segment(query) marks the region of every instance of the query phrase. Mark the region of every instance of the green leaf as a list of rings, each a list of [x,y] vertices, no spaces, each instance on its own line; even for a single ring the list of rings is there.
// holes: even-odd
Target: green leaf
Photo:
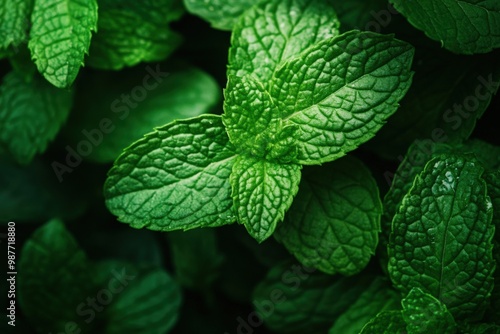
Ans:
[[[352,31],[337,37],[320,42],[304,52],[301,57],[290,60],[277,70],[273,79],[270,94],[279,108],[285,120],[299,126],[301,135],[297,139],[299,147],[298,158],[301,164],[318,164],[339,158],[374,136],[388,118],[398,107],[398,102],[404,95],[410,86],[412,75],[410,68],[414,50],[409,44],[395,39],[389,35],[383,35],[367,32]]]
[[[347,278],[339,276],[335,277],[315,272],[314,269],[304,267],[293,263],[286,262],[271,269],[266,277],[255,289],[253,295],[253,306],[263,319],[265,324],[274,332],[292,334],[315,333],[326,333],[333,322],[339,316],[354,302],[358,299],[373,277],[362,275]]]
[[[97,5],[96,0],[35,0],[31,20],[32,24],[30,32],[29,49],[40,73],[51,83],[56,87],[63,88],[71,86],[83,64],[84,56],[88,53],[91,37],[91,31],[97,31]]]
[[[386,125],[381,129],[368,145],[384,157],[394,158],[406,151],[409,145],[416,139],[428,139],[436,142],[459,143],[469,138],[477,123],[488,107],[500,84],[500,66],[496,65],[495,60],[499,56],[493,55],[470,57],[460,57],[451,55],[447,52],[438,52],[425,50],[424,54],[414,60],[415,65],[415,74],[412,85],[405,97],[401,101],[401,107],[388,121]]]
[[[101,163],[108,163],[113,161],[119,156],[123,149],[149,132],[155,127],[162,126],[176,119],[190,118],[209,112],[220,99],[220,88],[212,77],[200,70],[190,67],[172,70],[157,65],[117,72],[100,72],[90,73],[79,81],[79,89],[76,94],[75,101],[75,108],[65,129],[65,136],[68,140],[68,145],[76,149],[81,141],[91,141],[94,150],[84,158],[91,161]]]
[[[220,117],[212,115],[203,115],[199,117],[173,122],[157,129],[140,140],[129,146],[117,160],[108,175],[104,188],[107,208],[121,221],[129,224],[136,229],[146,227],[152,230],[166,231],[179,229],[188,230],[196,227],[217,226],[232,223],[235,219],[232,209],[231,187],[229,179],[235,156],[234,150],[227,136]]]
[[[169,23],[180,18],[184,11],[179,0],[145,0],[140,2],[133,0],[100,0],[99,5],[98,33],[93,37],[87,64],[95,68],[111,70],[118,70],[124,67],[133,66],[141,62],[148,62],[161,61],[170,55],[181,42],[180,36],[169,28]]]
[[[255,0],[184,0],[184,4],[189,12],[202,18],[211,24],[213,28],[224,30],[231,30],[236,22],[243,12],[259,1]]]
[[[466,54],[485,53],[500,46],[500,4],[495,0],[445,0],[438,2],[430,0],[413,1],[391,0],[395,8],[406,17],[411,24],[424,32],[430,38],[441,43],[443,47],[455,53]]]
[[[172,260],[175,270],[176,279],[181,285],[190,289],[205,291],[209,288],[220,273],[220,268],[225,257],[218,248],[217,239],[214,229],[208,229],[196,229],[188,231],[173,231],[168,233],[167,237],[171,248]]]
[[[458,331],[453,317],[447,309],[445,305],[431,295],[424,292],[419,288],[413,288],[409,293],[402,301],[403,310],[402,312],[403,318],[407,324],[407,328],[408,334],[425,334],[431,332],[431,333],[454,334]]]
[[[406,328],[406,324],[403,319],[401,311],[382,311],[375,317],[368,322],[363,328],[360,334],[371,334],[375,333],[380,334],[407,334]]]
[[[280,225],[275,234],[276,239],[282,243],[304,266],[313,267],[330,274],[339,273],[346,275],[352,275],[362,270],[367,264],[374,253],[378,240],[378,233],[380,229],[380,218],[382,209],[377,186],[368,169],[357,159],[347,157],[329,165],[305,169],[297,196],[286,215],[284,223]]]
[[[82,319],[75,309],[80,303],[85,302],[86,298],[96,293],[92,284],[92,273],[89,269],[89,263],[85,255],[72,236],[66,229],[60,220],[52,220],[35,231],[31,237],[25,244],[20,254],[17,281],[18,286],[19,302],[24,314],[36,327],[40,332],[65,332],[67,323],[73,322],[77,324]]]
[[[29,18],[33,4],[33,0],[10,0],[0,2],[0,50],[9,48],[10,47],[16,47],[27,41],[28,36]]]
[[[46,149],[49,142],[54,139],[60,128],[67,118],[72,107],[72,92],[55,88],[38,75],[34,76],[31,81],[26,81],[19,72],[11,72],[4,77],[0,92],[0,145],[4,146],[20,164],[29,164],[37,153],[43,153]]]
[[[225,91],[224,112],[223,121],[231,141],[240,152],[272,161],[290,162],[296,159],[296,148],[294,144],[294,139],[296,131],[296,126],[290,125],[286,126],[280,117],[280,113],[269,95],[260,82],[254,80],[249,76],[241,77],[230,76]]]
[[[244,13],[234,27],[229,54],[228,76],[232,75],[239,76],[252,75],[256,79],[262,82],[266,90],[270,79],[275,71],[285,60],[296,56],[307,48],[323,40],[338,35],[339,24],[332,6],[327,1],[313,0],[288,0],[282,1],[275,0],[263,2]]]
[[[381,277],[377,277],[352,305],[350,305],[342,315],[338,317],[334,324],[329,330],[329,334],[336,334],[340,333],[345,334],[358,334],[369,320],[376,316],[379,312],[396,309],[400,308],[400,298],[395,290],[393,290],[387,280]]]
[[[0,161],[0,220],[5,221],[13,221],[27,223],[39,223],[56,217],[72,219],[76,218],[84,212],[86,205],[86,200],[83,200],[84,192],[80,193],[74,193],[75,185],[69,182],[59,183],[55,172],[48,163],[36,159],[30,165],[21,167],[16,164],[4,161]]]
[[[296,193],[297,193],[301,175],[301,166],[293,164],[279,164],[268,161],[246,156],[238,156],[235,162],[230,176],[230,180],[232,187],[232,196],[234,200],[234,206],[237,213],[238,222],[245,225],[248,232],[260,243],[272,235],[279,221],[283,220],[285,212],[290,206]]]
[[[170,277],[166,271],[154,268],[149,270],[141,269],[138,275],[134,275],[120,293],[114,296],[113,301],[105,311],[107,324],[105,334],[137,333],[140,334],[161,334],[170,332],[177,321],[182,299],[181,291],[177,283]],[[106,279],[106,283],[110,281]]]
[[[472,156],[441,155],[428,162],[424,169],[416,178],[411,189],[405,197],[393,221],[388,249],[389,255],[389,272],[394,285],[403,292],[409,292],[413,287],[417,287],[430,294],[446,305],[456,319],[479,318],[486,307],[486,302],[493,286],[493,274],[494,266],[491,240],[495,229],[491,223],[492,213],[491,201],[486,194],[486,185],[482,178],[483,169]]]

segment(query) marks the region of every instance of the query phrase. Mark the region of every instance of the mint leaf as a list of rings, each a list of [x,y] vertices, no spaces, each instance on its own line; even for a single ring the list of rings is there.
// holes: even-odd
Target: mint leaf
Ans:
[[[292,125],[286,126],[280,117],[280,113],[268,93],[260,82],[254,80],[249,76],[241,77],[230,76],[225,91],[224,112],[223,121],[231,141],[239,151],[253,156],[274,161],[289,162],[295,160],[296,154],[294,143],[296,128]]]
[[[15,221],[21,223],[39,223],[56,217],[74,219],[83,213],[86,207],[87,199],[83,200],[85,192],[81,191],[81,186],[76,186],[70,182],[60,183],[51,167],[47,162],[35,159],[29,166],[20,166],[12,162],[0,161],[0,220],[5,221]],[[80,193],[74,193],[75,188],[80,190]]]
[[[323,167],[314,167],[304,170],[299,193],[286,215],[285,222],[279,226],[275,234],[276,239],[282,243],[304,266],[313,267],[330,274],[339,273],[346,275],[352,275],[362,270],[367,264],[374,253],[378,240],[378,233],[380,229],[380,218],[382,209],[377,186],[369,171],[361,162],[354,158],[347,157],[332,164],[328,168]]]
[[[213,28],[224,30],[231,30],[238,19],[242,14],[246,10],[259,1],[253,0],[184,0],[184,4],[189,12],[202,18],[211,24]]]
[[[422,0],[417,2],[398,0],[391,0],[395,8],[405,16],[412,25],[421,30],[430,38],[441,43],[443,47],[455,53],[466,54],[485,53],[500,46],[500,4],[494,0],[445,0],[437,3],[431,0]]]
[[[203,291],[207,291],[219,275],[221,265],[224,260],[224,256],[218,247],[217,236],[214,229],[208,229],[196,229],[188,231],[172,231],[166,234],[170,245],[176,280],[183,286],[192,289]]]
[[[175,324],[177,320],[182,298],[180,289],[176,282],[163,269],[141,269],[137,275],[126,274],[131,280],[116,297],[106,310],[106,319],[107,325],[105,330],[105,334],[137,333],[168,333]],[[128,272],[118,270],[119,273]]]
[[[407,330],[409,334],[423,334],[431,332],[447,334],[455,334],[457,331],[456,325],[452,315],[450,314],[445,305],[431,295],[424,292],[419,288],[413,288],[409,293],[402,301],[403,310],[402,312],[403,318],[407,324]]]
[[[0,50],[9,48],[10,46],[16,47],[25,42],[28,37],[29,16],[30,16],[33,4],[33,0],[10,0],[0,2]]]
[[[46,149],[48,144],[56,135],[68,116],[72,105],[72,96],[71,92],[55,88],[38,75],[34,76],[30,81],[26,81],[22,74],[15,72],[11,72],[4,77],[0,90],[0,145],[4,146],[20,164],[29,164],[37,153],[43,153]]]
[[[393,290],[387,280],[381,277],[377,277],[359,297],[356,301],[352,303],[342,315],[338,317],[334,324],[329,330],[329,334],[345,333],[347,334],[351,333],[356,334],[360,332],[366,323],[380,312],[388,310],[399,309],[400,307],[400,298],[395,290]]]
[[[286,60],[297,55],[309,47],[323,40],[337,35],[339,24],[332,6],[328,2],[317,0],[292,0],[278,1],[262,2],[262,3],[245,12],[234,27],[229,53],[228,76],[234,75],[239,76],[251,75],[256,79],[262,82],[266,89],[275,70]]]
[[[32,24],[30,32],[29,49],[40,73],[51,83],[56,87],[63,88],[71,86],[83,64],[84,56],[88,53],[91,37],[91,31],[97,31],[97,5],[96,0],[81,1],[77,0],[35,0],[31,20]]]
[[[180,43],[181,37],[169,29],[169,23],[178,19],[183,14],[183,9],[178,0],[146,0],[139,2],[132,0],[117,1],[113,0],[100,0],[99,5],[98,33],[93,37],[87,64],[95,68],[113,70],[118,70],[124,67],[133,66],[141,62],[161,61],[170,55]]]
[[[369,139],[379,130],[389,116],[397,110],[398,103],[410,86],[412,75],[410,68],[414,50],[409,44],[395,39],[389,35],[383,35],[367,32],[351,31],[335,38],[321,41],[303,53],[301,57],[295,58],[285,63],[274,75],[270,93],[278,106],[285,120],[299,126],[301,135],[297,139],[299,147],[298,160],[303,164],[318,164],[339,158]]]
[[[264,280],[254,290],[252,300],[255,308],[263,318],[266,325],[273,332],[292,334],[315,333],[326,333],[333,322],[339,316],[356,300],[366,288],[372,277],[365,275],[361,275],[347,278],[339,276],[335,277],[315,272],[313,269],[294,264],[286,262],[271,269]]]
[[[104,188],[107,208],[121,220],[136,228],[146,227],[152,230],[166,231],[180,229],[184,230],[205,226],[218,226],[234,222],[235,218],[232,209],[231,187],[229,179],[235,156],[234,150],[228,139],[220,117],[212,115],[204,115],[199,117],[173,122],[157,129],[140,140],[129,146],[117,160],[108,175]]]
[[[48,333],[49,331],[62,332],[66,331],[66,323],[80,321],[80,315],[76,313],[77,306],[89,296],[94,294],[92,282],[92,272],[88,271],[89,263],[85,255],[72,236],[65,228],[63,223],[58,220],[52,220],[35,231],[31,237],[25,244],[20,254],[18,269],[18,284],[19,302],[24,314],[36,327],[39,331]]]
[[[234,206],[237,213],[238,222],[244,225],[251,236],[259,242],[263,241],[272,235],[279,221],[283,220],[285,212],[290,206],[296,193],[297,193],[301,175],[301,166],[292,164],[280,164],[245,156],[238,156],[234,164],[230,177],[232,188],[232,196],[234,200]]]
[[[381,334],[407,334],[406,328],[406,324],[403,319],[401,311],[382,311],[375,317],[368,322],[363,328],[360,334],[370,334],[374,333]]]
[[[485,303],[492,289],[494,264],[491,251],[491,241],[494,231],[491,221],[492,213],[491,202],[486,193],[486,185],[482,178],[483,168],[470,156],[441,155],[428,162],[424,169],[416,178],[411,189],[405,197],[393,221],[388,249],[389,255],[389,272],[394,285],[403,292],[409,292],[413,287],[417,287],[430,294],[446,305],[456,319],[479,318],[486,307]]]
[[[157,65],[115,73],[101,72],[89,73],[79,81],[79,88],[76,93],[75,100],[75,108],[65,129],[65,136],[70,147],[77,149],[80,141],[88,141],[92,143],[93,151],[84,158],[94,162],[103,163],[112,162],[119,156],[123,149],[156,127],[164,125],[174,120],[193,117],[210,112],[220,99],[220,88],[212,77],[202,71],[192,67],[179,68],[179,64],[174,71]]]

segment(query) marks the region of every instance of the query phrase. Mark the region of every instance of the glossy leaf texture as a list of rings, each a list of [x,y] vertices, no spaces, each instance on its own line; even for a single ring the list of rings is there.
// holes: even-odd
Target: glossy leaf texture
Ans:
[[[405,196],[392,224],[389,246],[389,273],[394,284],[401,291],[408,292],[415,287],[433,296],[445,305],[454,316],[461,319],[475,319],[480,318],[485,309],[487,299],[493,287],[493,273],[495,265],[492,255],[492,240],[494,228],[491,222],[492,216],[492,207],[490,198],[486,195],[486,184],[482,178],[483,170],[479,163],[470,156],[450,155],[441,155],[428,162],[424,169],[417,177],[411,189]]]
[[[238,222],[244,225],[249,233],[253,237],[260,243],[271,236],[279,222],[283,220],[285,212],[290,206],[297,191],[301,176],[301,166],[293,164],[280,164],[245,156],[238,156],[233,166],[230,178],[232,189],[232,196],[234,200],[234,207],[237,214]]]
[[[269,93],[278,106],[284,121],[297,125],[300,130],[298,138],[298,161],[303,164],[318,164],[339,158],[374,136],[387,120],[397,109],[399,100],[403,97],[410,86],[412,77],[410,67],[413,56],[413,49],[409,44],[395,39],[389,35],[383,35],[367,32],[352,31],[332,39],[328,39],[318,43],[298,57],[287,62],[275,72]]]
[[[104,188],[104,194],[108,209],[122,221],[136,228],[146,227],[153,230],[166,231],[180,229],[186,230],[197,227],[224,225],[235,221],[229,178],[236,156],[233,147],[230,143],[219,116],[204,115],[199,117],[174,122],[159,128],[128,147],[115,162],[114,166],[109,172]]]

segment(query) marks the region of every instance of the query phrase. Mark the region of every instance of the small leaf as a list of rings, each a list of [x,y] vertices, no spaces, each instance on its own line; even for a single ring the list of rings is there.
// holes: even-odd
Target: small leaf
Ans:
[[[85,255],[72,236],[66,229],[60,220],[52,220],[35,231],[31,237],[25,244],[20,255],[18,270],[18,280],[19,302],[25,316],[42,332],[64,332],[66,324],[70,322],[78,323],[81,317],[76,311],[77,306],[86,300],[87,296],[96,295],[92,283],[92,273],[89,269],[90,265]]]
[[[118,70],[124,67],[133,66],[141,62],[151,62],[164,60],[177,48],[181,40],[180,36],[169,28],[169,23],[178,19],[183,14],[183,9],[178,0],[145,0],[141,1],[129,0],[120,1],[112,0],[99,0],[99,11],[98,32],[93,38],[87,63],[94,68],[113,70]]]
[[[329,329],[329,334],[336,334],[340,333],[351,334],[356,334],[360,332],[366,323],[380,312],[388,310],[400,309],[400,301],[401,299],[396,291],[392,289],[385,278],[377,277],[363,293],[359,297],[356,301],[352,303],[342,315],[338,317],[333,326]]]
[[[28,36],[29,18],[33,5],[33,0],[9,0],[0,2],[0,52],[10,47],[16,48],[21,44],[27,41]]]
[[[406,328],[406,324],[403,319],[401,311],[382,311],[375,317],[368,322],[363,328],[359,334],[371,334],[375,333],[380,334],[407,334]]]
[[[430,294],[446,305],[456,319],[473,319],[480,318],[486,306],[486,301],[493,287],[493,272],[495,265],[492,256],[492,239],[495,227],[491,224],[492,214],[491,202],[486,193],[486,185],[482,178],[483,168],[472,157],[453,155],[441,155],[428,162],[424,169],[415,180],[412,187],[404,199],[393,221],[388,249],[389,255],[389,272],[394,285],[403,292],[409,292],[413,287],[417,287]]]
[[[56,87],[63,88],[71,86],[83,64],[84,56],[88,53],[91,37],[91,31],[96,31],[97,25],[97,5],[96,0],[35,0],[31,19],[32,25],[30,33],[29,48],[39,71],[46,79]]]
[[[428,37],[441,43],[443,47],[455,53],[466,54],[485,53],[500,46],[500,3],[495,0],[445,0],[438,2],[431,0],[410,1],[398,0],[391,0],[397,10],[404,15],[413,26],[425,32]]]
[[[332,6],[327,1],[315,0],[288,0],[282,1],[275,0],[263,2],[259,5],[252,8],[245,13],[234,27],[229,54],[228,76],[232,75],[239,76],[251,75],[257,80],[261,81],[266,89],[275,70],[286,60],[297,55],[307,48],[323,40],[337,35],[339,24]]]
[[[301,131],[297,139],[299,147],[298,160],[303,164],[318,164],[339,158],[374,136],[388,118],[398,107],[398,101],[404,96],[410,85],[412,76],[410,69],[414,49],[408,44],[395,39],[389,35],[383,35],[367,32],[351,31],[335,38],[322,41],[305,51],[302,55],[287,62],[276,71],[270,93],[279,108],[285,121],[298,125]]]
[[[220,117],[212,115],[204,115],[199,117],[173,122],[157,129],[140,140],[129,146],[117,160],[109,173],[104,188],[107,208],[121,220],[136,228],[146,227],[152,230],[167,231],[181,229],[185,230],[205,226],[218,226],[231,223],[235,220],[232,209],[231,187],[228,179],[236,156],[227,136]]]
[[[259,2],[256,0],[184,0],[184,4],[189,12],[202,18],[211,24],[213,28],[224,30],[232,30],[233,27],[242,13],[253,5]]]
[[[326,273],[333,274],[338,272],[344,275],[352,275],[362,270],[367,264],[374,253],[377,244],[380,227],[380,218],[382,209],[377,186],[368,169],[358,160],[346,157],[330,165],[305,169],[303,175],[298,194],[286,216],[285,221],[276,231],[275,236],[300,262],[306,266],[316,268]]]
[[[238,156],[234,164],[230,177],[232,188],[232,196],[234,200],[234,206],[237,213],[239,223],[244,224],[248,232],[260,243],[272,235],[279,221],[283,220],[285,212],[290,206],[296,193],[297,193],[301,175],[301,166],[292,164],[280,164],[245,156]]]
[[[29,164],[37,153],[43,153],[46,149],[49,142],[53,140],[68,117],[72,104],[72,92],[57,89],[36,74],[29,82],[19,72],[11,72],[4,77],[0,92],[0,142],[15,158],[20,164]]]
[[[313,268],[308,268],[292,263],[286,262],[271,269],[264,280],[255,288],[253,295],[253,305],[271,331],[279,333],[293,334],[316,333],[326,333],[331,325],[350,305],[356,301],[371,281],[372,277],[365,275],[361,275],[347,278],[338,276],[335,277],[315,272]]]
[[[402,301],[403,310],[402,312],[403,318],[407,324],[407,328],[408,334],[425,334],[430,332],[446,334],[455,334],[457,331],[456,325],[452,315],[450,314],[445,305],[431,295],[424,292],[419,288],[413,288],[409,293]]]

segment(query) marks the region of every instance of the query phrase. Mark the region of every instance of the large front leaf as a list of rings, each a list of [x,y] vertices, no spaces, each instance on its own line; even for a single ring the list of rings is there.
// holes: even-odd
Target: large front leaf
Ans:
[[[153,230],[165,231],[179,229],[189,229],[202,226],[218,226],[234,222],[235,218],[232,209],[231,188],[229,178],[234,161],[235,155],[219,116],[205,115],[197,118],[174,122],[157,129],[126,149],[109,172],[104,191],[107,207],[122,221],[136,228],[146,227]]]

